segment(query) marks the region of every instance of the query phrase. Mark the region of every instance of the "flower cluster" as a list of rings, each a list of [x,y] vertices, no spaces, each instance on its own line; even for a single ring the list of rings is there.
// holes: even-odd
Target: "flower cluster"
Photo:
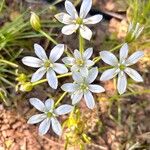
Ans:
[[[22,59],[23,64],[38,69],[32,76],[31,81],[31,85],[36,82],[42,79],[46,73],[46,78],[50,87],[54,89],[58,89],[58,79],[57,74],[65,75],[70,69],[73,81],[72,83],[66,83],[60,87],[65,93],[69,93],[73,106],[69,105],[65,104],[55,108],[54,100],[49,99],[44,103],[36,98],[31,98],[30,103],[37,109],[43,113],[31,117],[28,121],[28,123],[33,124],[38,123],[42,121],[39,127],[39,133],[43,135],[49,130],[51,123],[53,131],[58,135],[61,135],[62,131],[61,126],[56,118],[58,115],[62,115],[70,113],[73,109],[74,104],[76,106],[82,98],[86,104],[89,109],[93,109],[95,106],[95,101],[92,93],[100,93],[106,91],[103,87],[97,84],[93,83],[96,79],[99,73],[98,67],[94,66],[96,62],[90,59],[93,53],[93,48],[88,48],[84,51],[80,51],[76,49],[73,54],[66,57],[62,58],[62,63],[57,63],[63,54],[65,50],[65,44],[58,44],[50,51],[49,58],[46,54],[45,50],[38,44],[34,44],[35,53],[38,57],[27,56]],[[99,61],[101,59],[107,64],[113,66],[109,69],[104,71],[99,79],[102,81],[110,80],[118,75],[117,88],[119,94],[123,94],[126,90],[127,86],[127,79],[126,74],[130,76],[134,80],[138,82],[142,82],[143,80],[140,74],[135,70],[129,67],[134,64],[144,55],[142,51],[137,51],[128,57],[128,53],[129,49],[127,43],[124,43],[120,50],[119,57],[119,61],[115,55],[108,51],[100,51]],[[63,34],[69,35],[78,30],[80,35],[87,40],[91,40],[92,33],[90,29],[85,25],[90,24],[94,24],[100,22],[102,19],[102,15],[96,15],[92,17],[86,18],[87,15],[91,8],[92,4],[92,0],[83,0],[80,11],[79,16],[76,10],[72,3],[67,0],[65,2],[65,7],[68,14],[64,13],[60,13],[55,16],[58,20],[66,25],[62,29]]]

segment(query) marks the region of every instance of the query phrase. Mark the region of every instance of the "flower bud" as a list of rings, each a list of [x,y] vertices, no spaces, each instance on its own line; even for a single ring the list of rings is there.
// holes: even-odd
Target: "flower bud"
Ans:
[[[129,25],[127,35],[125,40],[127,40],[125,41],[129,43],[135,40],[139,37],[142,32],[144,28],[142,25],[141,27],[139,23],[133,24],[132,21]]]
[[[16,79],[16,81],[21,82],[19,83],[23,83],[27,81],[27,76],[25,74],[21,73],[21,75],[20,73]]]
[[[33,86],[31,82],[27,82],[25,83],[20,86],[20,90],[24,92],[28,92],[32,90],[33,88]]]
[[[38,16],[33,12],[31,12],[30,23],[32,27],[34,30],[39,31],[41,29],[41,25],[39,16]]]

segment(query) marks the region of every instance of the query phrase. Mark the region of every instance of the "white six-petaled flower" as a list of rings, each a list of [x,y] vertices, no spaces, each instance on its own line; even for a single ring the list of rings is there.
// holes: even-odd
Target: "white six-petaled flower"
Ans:
[[[74,72],[79,71],[82,75],[82,76],[86,77],[88,75],[88,71],[89,67],[93,66],[94,64],[95,63],[91,60],[88,59],[92,56],[93,52],[93,49],[92,48],[88,48],[85,52],[84,51],[82,55],[78,50],[75,50],[74,53],[74,57],[66,57],[61,60],[67,65],[71,66],[71,71]]]
[[[105,91],[105,89],[99,85],[93,84],[92,83],[96,78],[98,74],[98,70],[97,67],[95,67],[90,69],[87,77],[83,77],[79,72],[74,72],[72,76],[74,81],[74,83],[67,83],[63,85],[62,86],[61,88],[65,91],[71,93],[72,104],[74,105],[78,103],[82,98],[83,96],[84,98],[84,99],[88,108],[93,109],[95,105],[95,101],[93,96],[91,92],[96,93],[100,93]]]
[[[143,51],[137,51],[134,53],[129,57],[128,56],[128,45],[126,43],[121,47],[119,55],[119,62],[115,55],[108,51],[104,51],[100,52],[100,55],[103,61],[108,64],[114,67],[111,69],[109,69],[103,72],[100,79],[101,81],[105,81],[111,79],[117,75],[118,75],[117,89],[118,89],[119,94],[123,94],[126,90],[127,85],[127,81],[126,74],[128,74],[134,81],[139,82],[143,82],[143,80],[140,74],[135,70],[129,67],[130,66],[136,63],[140,58],[144,56],[144,55]]]
[[[31,98],[30,101],[31,105],[32,105],[38,110],[42,113],[34,115],[33,116],[29,118],[28,123],[31,124],[35,124],[41,122],[39,126],[39,134],[42,135],[46,134],[51,126],[52,126],[53,131],[58,135],[61,136],[62,132],[62,128],[59,122],[56,117],[60,115],[64,115],[69,113],[73,110],[73,106],[66,104],[62,105],[55,109],[54,106],[54,100],[52,99],[47,99],[44,104],[41,100],[40,100],[36,98]]]
[[[62,33],[66,35],[70,35],[75,32],[79,29],[80,33],[82,37],[88,40],[90,40],[92,36],[92,32],[86,25],[99,23],[102,19],[102,15],[95,15],[91,17],[87,18],[86,17],[90,10],[92,6],[92,0],[83,0],[80,10],[80,14],[78,15],[77,11],[73,4],[70,1],[66,0],[65,2],[65,6],[67,13],[60,13],[55,15],[55,18],[59,21],[65,24],[65,25],[62,29]]]
[[[38,58],[30,56],[27,56],[22,59],[23,64],[24,64],[31,67],[38,68],[39,68],[32,76],[31,82],[35,82],[41,79],[44,75],[46,72],[46,77],[51,88],[52,87],[53,89],[57,89],[58,85],[58,80],[56,76],[56,73],[61,74],[67,73],[68,71],[68,70],[65,65],[60,63],[56,63],[56,62],[62,55],[64,51],[64,44],[59,44],[54,47],[51,51],[49,57],[50,58],[48,58],[44,49],[38,44],[34,44],[35,54],[36,54]]]

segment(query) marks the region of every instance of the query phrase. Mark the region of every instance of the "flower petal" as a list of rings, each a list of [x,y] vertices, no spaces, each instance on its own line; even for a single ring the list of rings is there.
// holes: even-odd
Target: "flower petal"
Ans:
[[[101,81],[106,81],[111,79],[117,75],[119,73],[120,69],[114,68],[110,69],[109,69],[103,72],[100,78]]]
[[[120,51],[120,55],[119,53],[120,57],[119,55],[120,59],[120,63],[123,63],[126,59],[128,55],[128,48],[129,50],[128,45],[126,42],[121,48]]]
[[[94,84],[90,85],[89,86],[89,90],[94,93],[100,93],[105,91],[105,90],[102,86]]]
[[[123,94],[126,90],[127,85],[127,81],[125,73],[122,71],[121,71],[118,76],[117,88],[119,93],[119,94]]]
[[[83,77],[87,77],[88,75],[88,69],[85,65],[85,67],[81,67],[80,70],[80,72]]]
[[[34,44],[34,47],[35,53],[40,59],[44,60],[48,59],[48,58],[44,49],[43,50],[43,46],[42,48],[39,44]]]
[[[96,67],[92,68],[89,70],[89,73],[87,79],[86,79],[88,83],[92,83],[96,78],[98,74],[98,68]]]
[[[61,136],[62,132],[62,128],[59,122],[56,118],[51,118],[52,124],[52,128],[55,133],[59,136]]]
[[[77,84],[73,83],[67,83],[65,84],[64,84],[61,86],[62,90],[66,91],[67,92],[73,92],[77,90],[79,86]]]
[[[60,14],[56,14],[55,17],[58,21],[64,24],[72,24],[73,20],[70,15],[69,15],[65,13],[58,13]]]
[[[47,99],[45,102],[45,106],[47,110],[48,111],[52,110],[54,106],[54,100],[52,99]]]
[[[70,35],[74,33],[75,31],[76,33],[76,31],[79,27],[79,25],[71,24],[69,25],[65,25],[62,29],[62,33],[66,35]]]
[[[110,65],[115,66],[118,64],[118,61],[115,55],[108,51],[101,51],[100,54],[101,57],[104,62]]]
[[[30,67],[38,68],[42,66],[43,62],[43,61],[35,57],[29,56],[27,56],[22,59],[22,63]]]
[[[87,60],[88,59],[92,56],[93,52],[93,48],[88,48],[88,50],[87,48],[83,54],[83,57]]]
[[[32,76],[31,81],[31,82],[35,82],[39,80],[43,77],[46,72],[46,68],[44,67],[39,68]]]
[[[59,74],[63,74],[68,72],[68,70],[64,64],[56,63],[54,63],[54,68],[53,68],[55,72],[57,72]]]
[[[72,18],[73,19],[74,19],[78,18],[78,14],[75,7],[74,6],[70,1],[66,0],[65,2],[65,6],[66,10],[68,13]]]
[[[75,59],[81,59],[81,54],[76,48],[74,51],[74,55]]]
[[[59,44],[57,45],[51,50],[50,55],[49,57],[51,61],[55,62],[56,61],[61,57],[63,53],[65,48],[64,44]]]
[[[80,33],[83,38],[90,41],[92,36],[92,32],[89,28],[85,26],[81,26],[80,29]]]
[[[98,14],[99,15],[95,15],[91,17],[87,18],[83,20],[84,24],[96,24],[100,22],[102,20],[103,16]]]
[[[29,100],[31,105],[33,106],[38,110],[42,112],[45,112],[45,106],[43,102],[37,98],[30,98]]]
[[[62,59],[63,63],[65,63],[67,65],[73,65],[75,60],[74,58],[70,57],[65,57]]]
[[[81,91],[78,91],[74,92],[71,96],[73,106],[74,105],[78,103],[82,98],[83,96],[83,92]]]
[[[91,60],[87,60],[85,63],[87,67],[90,67],[94,65],[94,62]]]
[[[45,119],[46,119],[46,115],[44,114],[35,114],[37,115],[32,115],[34,116],[30,117],[27,123],[30,124],[35,124],[40,122]]]
[[[54,112],[58,115],[64,115],[69,113],[73,110],[73,106],[67,104],[63,104],[65,105],[62,105],[57,108],[56,108]]]
[[[50,118],[45,118],[47,119],[43,120],[39,126],[39,134],[42,135],[46,134],[48,131],[50,127],[51,122]]]
[[[135,70],[131,68],[127,67],[124,71],[134,80],[137,82],[143,82],[143,79],[141,75]]]
[[[46,77],[48,81],[48,83],[50,86],[51,87],[54,89],[57,89],[58,85],[58,80],[56,74],[53,70],[48,70],[46,76]]]
[[[84,82],[83,81],[83,76],[82,78],[81,73],[77,72],[73,72],[72,75],[73,80],[78,83]]]
[[[85,18],[89,12],[92,6],[92,0],[83,0],[82,5],[81,3],[80,14],[80,18]]]
[[[93,109],[95,105],[95,101],[93,96],[90,91],[86,91],[88,92],[84,93],[84,97],[86,104],[89,109]]]
[[[126,64],[128,66],[135,64],[138,60],[139,62],[139,58],[140,59],[144,56],[144,52],[142,51],[138,51],[134,53],[127,59]]]

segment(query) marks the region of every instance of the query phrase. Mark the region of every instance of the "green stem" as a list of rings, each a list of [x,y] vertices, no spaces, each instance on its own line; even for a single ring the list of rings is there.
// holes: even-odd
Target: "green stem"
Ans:
[[[121,108],[120,99],[118,99],[118,123],[121,124],[121,111],[122,113]]]
[[[56,108],[61,101],[67,94],[67,92],[64,92],[61,96],[57,101],[55,104],[55,106]]]
[[[40,80],[36,82],[35,82],[31,85],[36,86],[36,85],[49,81],[47,79],[43,79],[41,80]],[[70,72],[65,74],[59,75],[58,74],[57,78],[63,78],[64,77],[71,76],[73,74]]]
[[[56,45],[58,44],[57,41],[55,41],[52,37],[42,30],[38,31],[43,35],[53,43]]]
[[[0,58],[0,62],[7,64],[13,67],[18,67],[18,65],[9,61],[1,59]]]
[[[79,31],[79,49],[81,54],[83,54],[84,50],[84,40]]]
[[[123,43],[119,45],[118,45],[109,51],[112,52],[120,48],[124,43]]]

